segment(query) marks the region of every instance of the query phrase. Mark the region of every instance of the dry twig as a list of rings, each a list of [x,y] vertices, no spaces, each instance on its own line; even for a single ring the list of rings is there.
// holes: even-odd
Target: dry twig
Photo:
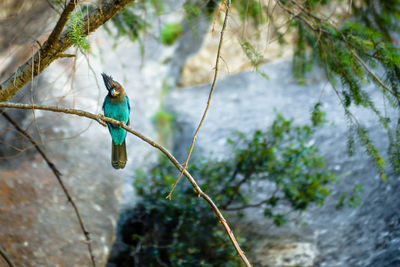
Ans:
[[[197,136],[209,109],[211,101],[212,96],[214,91],[217,78],[218,74],[218,70],[220,55],[220,53],[223,41],[223,37],[226,26],[230,8],[230,0],[227,0],[225,16],[220,36],[217,53],[215,67],[214,76],[209,95],[206,107],[202,117],[193,137],[192,141],[187,158],[186,158],[183,169],[181,170],[180,174],[169,193],[166,197],[167,199],[171,199],[171,196],[175,188],[183,174],[184,170],[186,170],[188,165],[189,160],[191,156]]]

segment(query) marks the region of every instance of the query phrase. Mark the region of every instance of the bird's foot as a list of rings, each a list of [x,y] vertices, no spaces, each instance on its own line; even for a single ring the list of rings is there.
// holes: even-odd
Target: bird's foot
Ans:
[[[107,127],[107,124],[103,122],[102,117],[102,115],[101,114],[97,114],[96,119],[102,126]]]

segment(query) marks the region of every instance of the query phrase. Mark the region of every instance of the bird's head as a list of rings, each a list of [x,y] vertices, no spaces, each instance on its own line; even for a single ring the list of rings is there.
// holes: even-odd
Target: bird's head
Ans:
[[[111,76],[107,75],[104,73],[102,73],[102,76],[106,87],[109,92],[109,96],[114,97],[118,97],[124,94],[124,91],[121,85],[117,82],[113,80]]]

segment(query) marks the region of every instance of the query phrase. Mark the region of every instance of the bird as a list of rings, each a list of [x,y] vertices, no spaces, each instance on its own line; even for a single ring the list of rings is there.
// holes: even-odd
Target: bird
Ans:
[[[105,116],[116,120],[121,121],[126,125],[129,125],[130,121],[130,112],[131,108],[128,96],[126,94],[121,84],[116,81],[110,76],[102,72],[102,76],[108,93],[105,98],[102,107]],[[127,131],[119,126],[106,122],[111,136],[112,142],[111,165],[116,169],[122,169],[125,167],[127,160],[127,155],[125,139],[126,139]]]

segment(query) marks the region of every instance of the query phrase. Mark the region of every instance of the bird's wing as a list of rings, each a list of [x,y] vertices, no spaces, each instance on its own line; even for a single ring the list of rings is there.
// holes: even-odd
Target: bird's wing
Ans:
[[[128,96],[125,96],[127,101],[128,109],[130,114],[131,108]]]
[[[102,106],[102,110],[104,111],[105,106],[107,99],[107,95],[104,99]]]
[[[131,108],[128,96],[125,96],[126,98],[128,109],[128,120],[126,124],[127,125],[129,126],[130,122],[130,114]]]

